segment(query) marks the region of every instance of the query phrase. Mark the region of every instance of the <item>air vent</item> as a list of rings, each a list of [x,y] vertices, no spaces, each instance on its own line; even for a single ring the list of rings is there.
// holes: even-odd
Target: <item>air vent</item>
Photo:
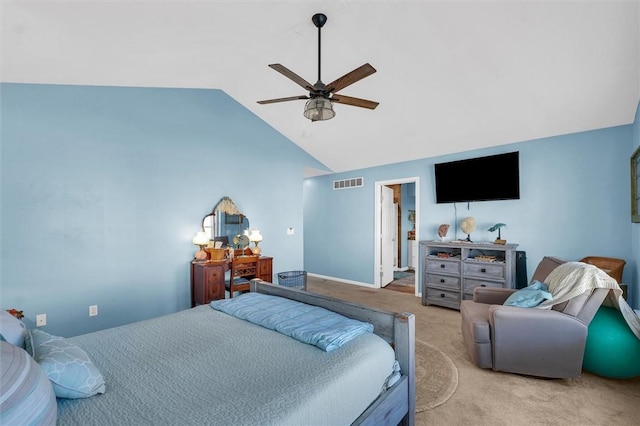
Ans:
[[[363,186],[363,178],[361,177],[357,177],[359,178],[354,178],[342,180],[338,180],[333,182],[333,188],[334,190],[354,188]]]

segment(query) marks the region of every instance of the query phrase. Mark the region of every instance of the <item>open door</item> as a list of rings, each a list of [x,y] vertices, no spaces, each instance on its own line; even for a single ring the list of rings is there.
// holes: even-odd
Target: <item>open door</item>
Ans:
[[[397,249],[396,235],[397,231],[397,216],[396,209],[394,205],[394,194],[392,189],[382,184],[380,197],[381,203],[380,207],[381,211],[381,225],[380,246],[381,250],[380,257],[380,284],[382,288],[390,283],[393,279],[394,261]]]

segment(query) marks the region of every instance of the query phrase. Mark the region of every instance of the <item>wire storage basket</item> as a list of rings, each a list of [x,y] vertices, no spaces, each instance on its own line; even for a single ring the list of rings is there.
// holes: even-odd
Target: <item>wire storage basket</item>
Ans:
[[[278,278],[278,284],[282,286],[303,290],[306,290],[307,280],[307,271],[287,271],[285,272],[281,272],[277,274]]]

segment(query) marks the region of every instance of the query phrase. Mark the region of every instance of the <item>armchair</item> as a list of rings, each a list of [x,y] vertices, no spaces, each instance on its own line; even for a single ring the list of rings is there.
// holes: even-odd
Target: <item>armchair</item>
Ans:
[[[516,290],[499,288],[475,287],[472,300],[461,301],[461,324],[463,339],[471,359],[478,367],[519,374],[553,378],[578,377],[581,373],[588,329],[589,324],[608,293],[608,289],[597,289],[582,294],[560,304],[555,305],[549,310],[503,306],[504,301]],[[557,258],[544,257],[533,274],[532,280],[544,281],[550,272],[565,261]]]

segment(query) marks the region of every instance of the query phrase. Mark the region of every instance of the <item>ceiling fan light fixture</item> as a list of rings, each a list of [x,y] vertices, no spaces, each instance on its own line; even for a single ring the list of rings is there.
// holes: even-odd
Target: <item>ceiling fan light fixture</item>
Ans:
[[[316,97],[311,99],[306,102],[304,112],[304,116],[312,121],[322,121],[332,119],[335,115],[332,103],[329,98],[320,97]]]

